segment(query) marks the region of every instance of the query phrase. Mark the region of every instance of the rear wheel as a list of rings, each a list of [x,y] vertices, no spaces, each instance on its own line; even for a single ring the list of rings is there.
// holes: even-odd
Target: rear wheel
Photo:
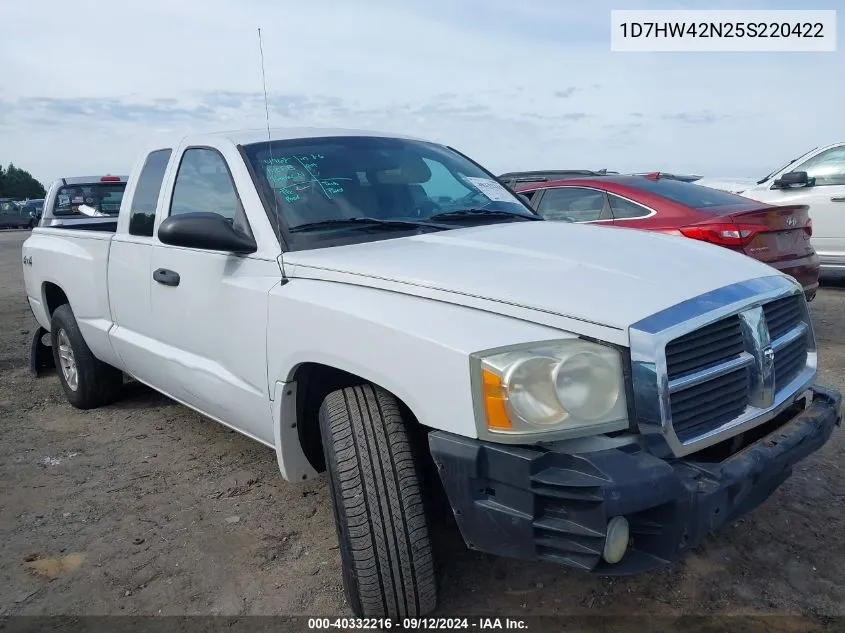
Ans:
[[[117,399],[121,393],[123,382],[123,375],[121,371],[101,361],[95,357],[83,338],[69,304],[60,305],[54,312],[51,321],[51,341],[55,364],[62,387],[69,402],[75,407],[82,409],[90,409],[105,405]]]
[[[339,540],[345,592],[352,611],[359,617],[413,617],[428,614],[436,606],[436,591],[431,543],[422,498],[418,465],[412,453],[410,437],[394,396],[370,384],[337,390],[326,397],[318,411]]]

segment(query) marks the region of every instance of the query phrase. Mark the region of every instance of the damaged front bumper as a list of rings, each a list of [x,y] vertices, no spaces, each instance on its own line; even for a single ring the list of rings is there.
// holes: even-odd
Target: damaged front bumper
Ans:
[[[676,560],[713,530],[760,505],[791,473],[793,465],[825,444],[835,427],[841,424],[841,395],[835,391],[816,386],[811,389],[812,401],[790,408],[765,426],[770,431],[720,462],[700,453],[673,460],[658,459],[635,444],[607,450],[571,454],[540,447],[510,446],[476,440],[438,431],[429,434],[429,445],[462,535],[470,548],[507,557],[546,560],[610,576],[645,572]],[[610,519],[623,516],[628,522],[630,538],[623,558],[612,565],[603,558]]]

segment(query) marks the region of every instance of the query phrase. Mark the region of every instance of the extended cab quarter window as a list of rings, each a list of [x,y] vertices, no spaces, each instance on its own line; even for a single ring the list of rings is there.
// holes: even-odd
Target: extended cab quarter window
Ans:
[[[538,212],[548,220],[560,220],[574,222],[586,222],[604,219],[603,213],[605,209],[606,199],[604,191],[574,186],[547,189],[539,203]]]
[[[186,213],[205,212],[216,213],[233,222],[243,218],[243,210],[227,165],[223,156],[216,150],[208,148],[189,148],[184,152],[178,169],[170,207],[170,215]]]
[[[845,146],[840,146],[825,151],[811,158],[793,171],[806,171],[809,178],[815,178],[815,186],[830,185],[845,185]]]
[[[160,149],[152,152],[148,155],[139,177],[130,206],[129,234],[139,236],[152,237],[158,199],[167,166],[172,153],[172,149]]]

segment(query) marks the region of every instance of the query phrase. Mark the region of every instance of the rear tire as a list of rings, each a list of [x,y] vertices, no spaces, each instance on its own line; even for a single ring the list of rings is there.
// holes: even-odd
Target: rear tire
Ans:
[[[411,442],[396,399],[390,394],[369,384],[337,390],[326,397],[318,411],[342,561],[344,587],[349,604],[356,617],[421,617],[436,607],[436,589],[432,551],[427,520],[424,509],[417,463],[411,451]]]
[[[69,304],[63,304],[54,311],[51,322],[51,342],[55,364],[61,385],[70,404],[79,409],[92,409],[111,403],[120,397],[123,384],[123,375],[121,371],[97,359],[93,354],[83,338]]]

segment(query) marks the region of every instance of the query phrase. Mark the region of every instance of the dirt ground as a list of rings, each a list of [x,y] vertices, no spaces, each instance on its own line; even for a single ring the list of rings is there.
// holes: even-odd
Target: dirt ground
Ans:
[[[268,614],[349,615],[343,598],[336,538],[325,477],[303,485],[283,482],[271,451],[143,387],[133,388],[119,404],[86,413],[68,406],[55,376],[34,379],[28,372],[27,347],[34,320],[25,302],[19,249],[27,231],[0,232],[0,615],[203,614],[239,615]],[[838,430],[826,447],[800,464],[791,479],[761,508],[711,537],[681,563],[663,571],[628,579],[601,579],[549,564],[499,559],[467,551],[451,525],[439,528],[440,615],[619,614],[802,614],[818,623],[845,612],[845,530],[843,468],[845,431]],[[845,286],[825,286],[811,307],[821,352],[821,382],[845,391]]]

